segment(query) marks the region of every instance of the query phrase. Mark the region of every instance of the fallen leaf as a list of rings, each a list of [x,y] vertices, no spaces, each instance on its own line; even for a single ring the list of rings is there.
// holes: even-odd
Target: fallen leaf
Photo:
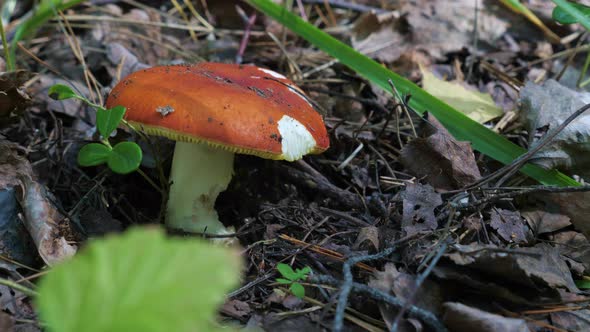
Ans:
[[[23,190],[22,194],[19,198],[19,202],[23,210],[25,224],[35,244],[42,259],[50,266],[52,266],[73,256],[76,252],[76,248],[68,243],[65,238],[61,235],[59,223],[65,220],[63,216],[51,202],[48,197],[49,194],[45,187],[36,182],[31,179],[25,178],[22,184]]]
[[[421,67],[423,89],[439,99],[443,101],[469,117],[473,120],[483,124],[504,114],[503,110],[496,105],[490,94],[477,91],[475,88],[467,88],[464,83],[456,82],[449,82],[438,78],[431,72],[425,68]]]
[[[469,332],[473,331],[484,332],[528,332],[530,331],[525,320],[521,319],[504,317],[500,315],[490,313],[461,303],[453,302],[444,302],[445,313],[443,317],[444,324],[452,331],[459,332]]]
[[[531,147],[535,145],[535,138],[558,126],[577,110],[590,102],[590,93],[577,92],[568,88],[553,80],[548,80],[539,85],[529,81],[520,91],[520,98],[522,105],[521,116],[529,132],[529,140]],[[570,171],[584,177],[590,177],[590,112],[587,111],[575,119],[550,142],[534,155],[530,161],[547,169],[558,168]]]
[[[535,234],[541,234],[553,232],[571,225],[570,218],[563,214],[547,211],[539,209],[530,209],[522,211],[521,213]]]
[[[460,246],[461,251],[446,255],[457,265],[470,268],[485,273],[490,277],[495,279],[497,283],[501,281],[511,283],[532,289],[538,292],[544,291],[555,296],[556,289],[561,288],[575,293],[579,292],[572,278],[568,267],[564,260],[556,249],[546,244],[539,244],[534,247],[526,247],[517,249],[524,254],[493,251],[497,247],[489,245],[485,246],[475,244],[467,246]]]
[[[35,74],[25,70],[18,70],[16,71],[6,72],[0,73],[0,118],[8,117],[13,113],[18,113],[22,112],[31,99],[27,93],[23,90],[23,84],[35,76]]]
[[[412,184],[408,184],[400,195],[403,201],[402,229],[408,236],[423,231],[427,231],[436,229],[438,225],[434,211],[438,206],[442,204],[442,200],[440,194],[436,193],[430,185]]]
[[[421,126],[421,137],[414,139],[402,149],[400,159],[405,168],[413,175],[419,178],[423,178],[438,190],[451,190],[461,188],[476,181],[481,177],[471,145],[467,142],[459,142],[446,130],[434,116],[426,113],[425,117],[426,121]]]
[[[475,21],[474,1],[466,0],[434,1],[430,0],[404,1],[398,12],[386,13],[371,13],[363,15],[355,24],[351,42],[354,48],[375,58],[382,62],[392,62],[407,51],[419,50],[429,54],[435,58],[441,58],[444,54],[473,45],[473,28]],[[506,22],[491,13],[489,6],[480,6],[477,17],[478,29],[476,35],[480,41],[487,43],[493,43],[505,33],[508,27]]]
[[[380,247],[379,235],[379,231],[377,227],[373,226],[367,226],[369,227],[364,227],[360,229],[359,233],[355,242],[352,246],[353,250],[366,250],[372,252],[377,251]]]
[[[522,243],[526,242],[525,224],[521,217],[519,212],[496,208],[493,208],[490,214],[490,226],[495,229],[498,234],[507,242]]]
[[[391,294],[403,300],[408,300],[415,292],[413,305],[436,314],[440,314],[442,310],[443,292],[440,286],[432,280],[428,279],[414,292],[416,276],[398,271],[394,264],[389,263],[385,265],[384,270],[375,272],[374,278],[369,281],[369,286]],[[390,329],[398,311],[388,305],[380,305],[380,311]]]
[[[586,309],[580,310],[575,310],[575,314],[572,312],[564,311],[566,312],[554,312],[550,314],[551,320],[554,326],[561,329],[568,331],[590,331],[590,310]]]

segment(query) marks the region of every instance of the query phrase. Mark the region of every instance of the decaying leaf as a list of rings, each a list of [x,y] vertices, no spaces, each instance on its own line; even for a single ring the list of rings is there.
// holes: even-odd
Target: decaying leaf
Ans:
[[[492,98],[490,94],[479,92],[473,88],[468,89],[463,82],[449,82],[438,78],[431,72],[425,68],[421,67],[423,89],[443,101],[452,106],[457,110],[463,113],[475,121],[480,123],[484,123],[503,115],[503,110],[497,106]]]
[[[401,272],[397,270],[394,264],[387,263],[384,268],[384,271],[377,271],[374,276],[369,282],[369,286],[394,295],[402,300],[406,300],[412,296],[415,288],[416,276]],[[415,292],[413,304],[423,309],[438,315],[442,312],[442,303],[443,299],[442,290],[438,284],[432,280],[426,280]],[[386,304],[379,304],[379,308],[383,318],[390,329],[398,311]]]
[[[526,236],[525,225],[518,211],[512,211],[498,208],[492,210],[490,214],[490,224],[503,239],[508,242],[522,243],[526,242]]]
[[[461,188],[478,180],[481,176],[475,160],[473,151],[469,143],[457,141],[440,123],[434,116],[427,113],[425,117],[426,121],[421,125],[421,137],[415,139],[405,146],[402,150],[400,159],[405,168],[411,173],[419,178],[423,178],[434,187],[439,190],[451,190]]]
[[[353,250],[362,250],[375,251],[379,249],[380,247],[379,235],[379,231],[377,227],[373,226],[368,226],[360,229],[359,233],[355,242],[352,246]]]
[[[530,331],[524,319],[520,319],[504,317],[500,315],[489,313],[476,308],[470,307],[464,304],[455,302],[444,302],[445,313],[443,318],[445,325],[453,331],[462,332],[469,332],[473,331],[484,332],[504,332],[508,331],[515,332],[528,332]]]
[[[537,209],[529,209],[522,212],[522,215],[528,223],[531,228],[535,234],[541,234],[553,232],[571,225],[570,218],[566,215],[554,212]]]
[[[49,194],[43,186],[31,179],[25,178],[22,183],[23,189],[22,195],[19,199],[21,205],[24,213],[25,224],[37,247],[39,253],[41,257],[48,265],[52,266],[73,256],[76,252],[76,247],[68,244],[65,238],[60,234],[59,227],[59,223],[65,220],[63,216],[51,202],[48,197]]]
[[[553,80],[548,80],[540,85],[530,82],[521,89],[520,94],[522,105],[522,118],[529,132],[531,145],[535,144],[534,138],[548,131],[557,127],[567,119],[570,115],[583,106],[590,102],[590,93],[577,92],[568,88]],[[533,157],[530,161],[546,168],[556,168],[565,169],[584,177],[590,176],[590,112],[585,112],[571,123]]]
[[[590,224],[588,221],[588,217],[590,214],[590,192],[573,192],[569,193],[556,193],[552,194],[538,195],[539,198],[548,203],[548,208],[552,211],[568,216],[571,222],[577,230],[581,231],[586,237],[590,239]]]
[[[30,98],[22,87],[24,83],[31,79],[34,75],[33,73],[23,70],[18,70],[16,71],[0,73],[0,118],[7,117],[12,113],[18,113],[23,110],[30,100]]]
[[[445,1],[443,6],[440,2],[427,0],[405,1],[399,11],[402,15],[394,13],[372,13],[366,15],[356,22],[352,42],[353,47],[362,52],[367,53],[383,62],[391,62],[395,60],[402,54],[412,50],[421,50],[436,58],[442,57],[445,53],[458,50],[473,45],[473,28],[475,21],[475,10],[473,1],[467,0],[457,0]],[[478,27],[477,32],[478,39],[491,44],[507,31],[507,24],[495,15],[491,15],[487,6],[480,6],[477,17]]]
[[[412,184],[408,184],[405,189],[400,195],[403,200],[403,206],[402,229],[409,235],[424,231],[436,229],[438,225],[434,211],[438,206],[442,204],[442,200],[440,194],[436,193],[430,185]]]
[[[551,294],[555,295],[556,289],[561,288],[575,293],[579,291],[574,282],[568,267],[564,260],[556,249],[546,244],[539,244],[534,247],[519,248],[519,253],[498,252],[493,250],[497,247],[490,245],[486,246],[474,244],[467,246],[460,246],[462,252],[457,252],[447,255],[455,264],[482,272],[495,279],[497,283],[511,283],[539,291],[544,290],[548,296]]]

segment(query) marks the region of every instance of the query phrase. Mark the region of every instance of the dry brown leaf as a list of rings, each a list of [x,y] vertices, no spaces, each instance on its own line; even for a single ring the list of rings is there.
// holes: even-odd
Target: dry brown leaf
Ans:
[[[447,131],[434,116],[426,114],[426,120],[421,127],[421,137],[415,139],[408,144],[402,149],[400,161],[409,172],[419,178],[423,178],[434,187],[438,190],[449,190],[458,189],[472,183],[481,178],[479,170],[476,163],[474,154],[470,144],[466,142],[460,142],[450,135]]]
[[[22,87],[24,83],[31,79],[35,74],[24,70],[18,70],[16,71],[0,73],[0,118],[8,117],[12,113],[18,113],[22,112],[31,99]]]
[[[496,208],[491,211],[490,218],[490,226],[495,229],[498,234],[507,242],[522,243],[526,243],[526,231],[524,222],[518,211],[513,211]]]
[[[538,209],[530,209],[522,212],[522,216],[524,217],[535,234],[541,234],[553,232],[571,225],[570,218],[565,215],[553,212],[546,211]]]
[[[414,0],[405,2],[400,9],[401,16],[394,13],[384,14],[366,14],[357,21],[353,30],[352,44],[354,48],[383,62],[392,62],[404,53],[413,50],[420,50],[436,58],[440,58],[446,53],[464,48],[473,45],[473,30],[475,19],[474,1],[468,0],[433,1],[429,0]],[[477,17],[478,25],[478,40],[487,43],[492,43],[503,35],[507,29],[507,23],[490,13],[488,6],[480,6]]]
[[[403,201],[403,206],[402,229],[408,235],[414,234],[423,231],[427,231],[436,229],[438,225],[434,211],[438,206],[442,204],[442,200],[440,194],[436,193],[432,187],[428,185],[414,184],[408,184],[400,194]]]
[[[483,332],[528,332],[530,331],[525,320],[523,319],[509,318],[487,312],[456,302],[444,302],[445,313],[443,318],[445,325],[453,331],[460,332],[470,332],[474,331]]]

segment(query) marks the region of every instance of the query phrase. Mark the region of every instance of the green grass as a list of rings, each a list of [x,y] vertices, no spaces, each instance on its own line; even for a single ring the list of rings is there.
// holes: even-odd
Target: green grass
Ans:
[[[273,18],[318,48],[334,57],[347,66],[386,91],[391,92],[388,80],[393,81],[398,90],[402,93],[411,95],[410,106],[420,114],[428,112],[435,116],[458,140],[471,142],[473,148],[489,157],[506,164],[512,161],[525,152],[525,150],[505,138],[474,121],[428,93],[410,81],[391,71],[369,58],[291,13],[285,8],[273,3],[269,0],[246,0],[254,7],[268,16]],[[581,185],[571,178],[555,170],[547,170],[535,165],[527,164],[520,170],[525,174],[546,185],[567,186],[576,186]]]

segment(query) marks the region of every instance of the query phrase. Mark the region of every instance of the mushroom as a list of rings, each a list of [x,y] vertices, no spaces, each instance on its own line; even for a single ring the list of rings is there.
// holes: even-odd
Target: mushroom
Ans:
[[[231,233],[219,220],[214,207],[217,196],[227,188],[233,174],[234,153],[250,154],[269,159],[295,161],[307,154],[321,153],[329,147],[329,138],[323,121],[301,89],[285,77],[273,71],[253,66],[213,63],[201,63],[194,65],[159,66],[132,73],[116,85],[107,98],[106,104],[108,108],[121,105],[127,108],[125,118],[135,128],[149,134],[163,136],[176,141],[171,172],[171,184],[165,222],[168,227],[194,233],[219,234]]]

